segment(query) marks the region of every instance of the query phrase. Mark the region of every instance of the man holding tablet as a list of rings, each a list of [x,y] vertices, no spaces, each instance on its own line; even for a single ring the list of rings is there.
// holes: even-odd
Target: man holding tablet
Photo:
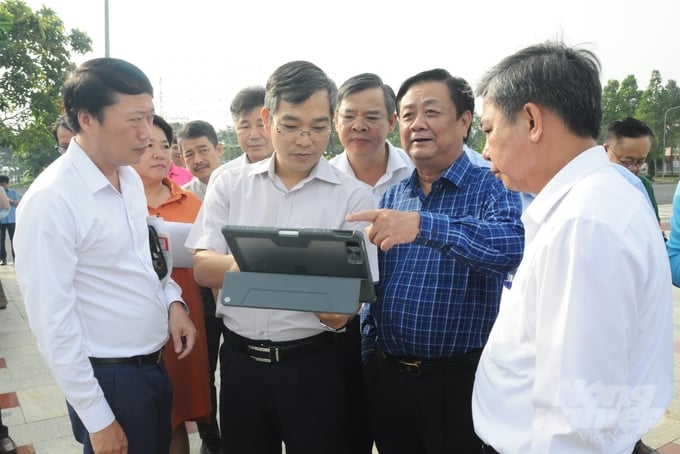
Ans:
[[[336,86],[322,70],[309,62],[295,61],[280,66],[268,79],[262,118],[271,135],[275,151],[272,157],[246,167],[230,169],[215,177],[205,197],[203,222],[194,226],[185,245],[194,251],[195,277],[200,284],[217,290],[222,287],[225,271],[239,271],[221,230],[226,225],[363,230],[367,223],[345,221],[345,216],[353,212],[373,208],[375,203],[371,192],[355,180],[330,166],[322,156],[329,141],[336,96]],[[349,404],[344,361],[334,347],[338,334],[352,317],[347,315],[268,309],[220,307],[226,338],[220,353],[221,373],[220,416],[222,428],[222,447],[225,452],[271,453],[277,451],[283,442],[291,452],[349,453],[347,434],[355,417]]]

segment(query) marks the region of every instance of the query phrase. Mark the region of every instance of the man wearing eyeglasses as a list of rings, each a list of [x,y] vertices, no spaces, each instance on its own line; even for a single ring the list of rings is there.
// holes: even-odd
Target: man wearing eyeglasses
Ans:
[[[219,306],[224,326],[224,342],[220,352],[221,384],[219,409],[223,452],[236,453],[268,454],[279,452],[283,442],[289,452],[336,454],[351,454],[347,434],[355,415],[344,374],[346,357],[338,354],[335,345],[351,317],[346,315],[304,312],[285,310]],[[334,168],[322,156],[329,142],[337,91],[335,85],[321,69],[309,62],[295,61],[279,66],[266,83],[265,105],[260,112],[265,128],[269,133],[275,151],[271,157],[247,166],[230,168],[215,176],[210,182],[201,210],[203,222],[195,224],[184,246],[194,250],[194,274],[198,284],[215,289],[221,288],[226,271],[239,271],[220,230],[227,224],[259,226],[304,227],[362,230],[368,223],[346,221],[344,216],[354,211],[376,206],[371,192],[357,181]],[[378,257],[373,247],[368,256]]]
[[[390,143],[388,137],[397,125],[396,102],[396,95],[390,86],[384,83],[378,75],[370,73],[362,73],[349,78],[338,88],[338,102],[334,119],[339,139],[344,148],[343,152],[329,160],[330,164],[366,185],[372,192],[377,204],[389,187],[410,176],[414,168],[414,164],[406,152]],[[344,338],[347,342],[338,346],[342,353],[357,359],[347,371],[350,377],[349,382],[361,385],[363,372],[360,360],[361,344],[359,318],[357,317],[347,327],[348,333]],[[373,444],[367,413],[361,412],[365,419],[357,419],[352,431],[348,436],[353,442],[352,454],[371,453]],[[362,386],[351,392],[358,408],[366,408]],[[353,380],[352,376],[359,378]]]
[[[394,146],[386,139],[397,125],[396,104],[396,96],[390,86],[384,83],[377,74],[363,73],[352,77],[340,86],[338,93],[338,105],[335,115],[335,122],[339,140],[345,149],[342,153],[332,158],[329,162],[337,168],[363,182],[372,190],[377,203],[388,188],[410,175],[414,168],[413,162],[403,149]]]
[[[623,166],[639,177],[646,190],[655,212],[658,221],[659,219],[659,213],[654,191],[650,180],[643,175],[640,175],[640,171],[646,161],[651,148],[652,142],[654,135],[652,131],[644,122],[632,117],[627,117],[611,122],[608,126],[606,139],[603,145],[610,160]]]
[[[58,151],[60,155],[65,153],[68,148],[70,142],[72,137],[76,134],[68,123],[66,115],[61,115],[55,122],[51,131],[54,138],[56,142],[55,149]]]

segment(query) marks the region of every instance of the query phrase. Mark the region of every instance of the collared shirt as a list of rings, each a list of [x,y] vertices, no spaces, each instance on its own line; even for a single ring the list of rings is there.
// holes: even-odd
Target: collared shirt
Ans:
[[[226,171],[233,168],[237,168],[248,165],[252,164],[249,160],[246,153],[242,153],[242,154],[235,158],[222,164],[211,173],[208,183],[209,186],[211,183],[217,176]]]
[[[348,222],[344,219],[346,215],[353,212],[375,208],[374,200],[369,190],[355,180],[329,165],[325,159],[321,158],[308,177],[289,190],[275,173],[275,161],[272,157],[250,165],[232,168],[217,175],[211,184],[199,213],[200,221],[195,223],[185,244],[188,249],[204,249],[227,254],[229,250],[221,230],[226,224],[282,227],[347,229],[363,231],[366,223]],[[311,313],[292,311],[229,307],[218,305],[218,310],[226,326],[233,332],[250,339],[268,339],[274,341],[296,340],[314,335],[324,331],[317,317]],[[375,259],[376,253],[375,247],[367,242],[369,257]]]
[[[180,167],[171,162],[167,177],[172,180],[176,183],[181,186],[189,182],[193,178],[193,174],[186,168]]]
[[[116,190],[76,142],[72,141],[67,152],[50,165],[31,185],[17,210],[17,230],[13,244],[17,252],[16,274],[24,299],[29,323],[44,359],[59,383],[66,397],[90,432],[101,430],[113,421],[114,416],[94,376],[88,357],[125,357],[151,353],[161,348],[168,338],[168,308],[173,301],[181,301],[180,288],[171,280],[162,287],[152,265],[149,246],[146,202],[141,179],[132,168],[125,166],[118,168],[121,192]]]
[[[369,306],[369,312],[366,322],[376,330],[368,332],[364,344],[364,355],[370,354],[376,341],[379,348],[391,355],[424,358],[442,358],[460,355],[483,346],[496,316],[503,280],[507,272],[518,266],[523,250],[523,229],[520,220],[521,206],[517,193],[506,190],[489,170],[471,164],[463,153],[432,186],[430,195],[424,195],[416,174],[389,189],[381,201],[380,207],[405,211],[418,211],[420,215],[420,231],[414,242],[395,246],[386,252],[378,251],[381,277],[378,302]]]
[[[16,222],[16,206],[10,202],[10,206],[8,212],[6,216],[2,217],[2,209],[0,212],[0,224],[12,224]],[[9,200],[20,200],[20,197],[17,191],[13,189],[4,190]]]
[[[199,178],[195,177],[192,180],[182,186],[181,185],[182,189],[188,190],[196,195],[200,200],[204,200],[205,194],[207,188],[207,184],[202,182]]]
[[[583,152],[558,172],[537,196],[522,217],[526,231],[526,250],[511,287],[504,289],[499,314],[477,368],[472,405],[476,433],[499,452],[515,454],[631,453],[634,444],[660,418],[673,395],[673,310],[669,268],[657,222],[642,193],[624,180],[599,145]]]
[[[388,157],[386,171],[373,187],[357,179],[349,161],[346,150],[329,160],[330,164],[356,179],[371,189],[377,205],[389,187],[404,179],[409,177],[415,167],[412,161],[408,155],[403,149],[395,147],[388,141],[386,141],[388,148]]]

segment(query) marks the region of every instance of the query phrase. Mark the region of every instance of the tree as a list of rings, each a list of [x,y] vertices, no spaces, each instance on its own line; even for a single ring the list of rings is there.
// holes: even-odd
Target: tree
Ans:
[[[22,0],[7,0],[0,3],[0,115],[2,122],[0,129],[0,146],[13,149],[13,160],[31,176],[35,176],[57,156],[50,130],[52,124],[63,110],[60,89],[69,72],[75,67],[70,58],[75,54],[82,55],[91,50],[91,40],[86,34],[76,29],[66,32],[63,23],[53,10],[44,6],[35,13]]]
[[[482,152],[485,146],[486,137],[484,133],[481,128],[481,118],[479,114],[475,113],[473,115],[472,125],[469,131],[469,136],[467,141],[467,145],[472,149],[480,153]]]
[[[218,140],[223,146],[223,153],[221,157],[221,162],[224,163],[236,158],[243,153],[238,143],[235,130],[232,126],[227,126],[226,129],[217,131]]]
[[[652,130],[657,138],[663,136],[663,118],[665,110],[663,106],[664,96],[661,76],[658,70],[653,70],[651,76],[647,89],[643,91],[640,102],[635,113],[635,117],[646,123]],[[657,166],[663,163],[663,146],[656,140],[652,146],[648,159],[649,168],[652,176],[656,175]]]
[[[661,129],[661,136],[656,136],[656,142],[661,144],[662,149],[665,146],[673,149],[673,145],[677,142],[680,135],[680,108],[676,109],[680,104],[680,86],[672,79],[665,84],[663,91],[663,99],[662,103],[664,111],[663,112],[664,119],[666,120],[666,130]],[[664,137],[666,142],[664,145]]]
[[[629,75],[620,83],[616,80],[609,80],[602,92],[602,113],[600,142],[604,141],[606,134],[607,127],[612,121],[629,116],[634,116],[640,102],[642,91],[638,89],[637,81],[633,75]]]

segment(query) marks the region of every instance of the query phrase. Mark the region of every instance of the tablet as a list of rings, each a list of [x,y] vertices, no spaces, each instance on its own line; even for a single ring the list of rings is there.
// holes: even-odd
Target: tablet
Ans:
[[[262,273],[353,278],[361,279],[359,301],[371,303],[376,301],[376,297],[371,270],[363,234],[355,230],[300,228],[282,228],[227,225],[221,230],[241,271]]]

